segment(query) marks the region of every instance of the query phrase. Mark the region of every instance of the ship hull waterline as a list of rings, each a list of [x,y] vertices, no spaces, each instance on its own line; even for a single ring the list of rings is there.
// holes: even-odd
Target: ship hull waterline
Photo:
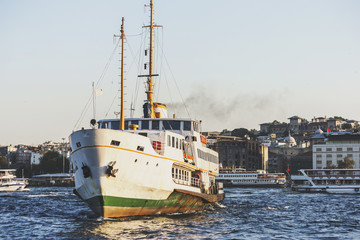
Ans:
[[[91,210],[97,215],[106,218],[116,218],[136,216],[153,215],[177,213],[183,213],[201,211],[205,209],[211,203],[198,196],[196,196],[180,192],[174,191],[167,199],[161,200],[137,199],[108,196],[98,196],[85,200],[81,198],[74,189],[74,193],[79,196],[83,201],[87,203]],[[222,200],[224,198],[223,194],[216,194],[215,197]]]

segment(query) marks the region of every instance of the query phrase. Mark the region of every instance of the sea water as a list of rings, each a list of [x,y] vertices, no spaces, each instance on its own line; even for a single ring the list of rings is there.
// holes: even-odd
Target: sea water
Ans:
[[[0,193],[0,239],[360,239],[360,195],[339,195],[294,193],[286,189],[267,189],[235,188],[225,189],[226,197],[223,202],[200,213],[176,214],[118,219],[105,219],[95,216],[85,203],[72,193],[72,188],[51,188],[37,187],[25,192]]]

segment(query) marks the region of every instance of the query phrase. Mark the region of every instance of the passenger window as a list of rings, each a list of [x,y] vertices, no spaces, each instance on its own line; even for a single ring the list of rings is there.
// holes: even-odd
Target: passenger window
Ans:
[[[172,137],[172,147],[175,147],[175,137]]]
[[[155,130],[159,130],[159,121],[157,120],[153,120],[152,123],[152,129]]]
[[[140,123],[143,123],[141,125],[141,129],[149,129],[149,121],[148,120],[144,120]]]
[[[190,131],[191,129],[191,122],[189,121],[184,121],[183,124],[183,130],[186,131]]]
[[[120,122],[118,121],[112,121],[111,124],[111,129],[120,129]]]

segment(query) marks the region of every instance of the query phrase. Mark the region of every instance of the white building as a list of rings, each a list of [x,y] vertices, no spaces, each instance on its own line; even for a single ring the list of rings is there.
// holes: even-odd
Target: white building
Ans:
[[[344,158],[348,156],[350,159],[355,161],[353,168],[360,168],[360,134],[340,133],[334,134],[329,135],[327,141],[323,144],[317,144],[313,145],[313,169],[323,169],[327,167],[332,165],[337,166],[339,161],[344,160]]]
[[[40,164],[40,158],[44,155],[37,152],[32,152],[31,155],[31,163],[32,165],[36,165]]]

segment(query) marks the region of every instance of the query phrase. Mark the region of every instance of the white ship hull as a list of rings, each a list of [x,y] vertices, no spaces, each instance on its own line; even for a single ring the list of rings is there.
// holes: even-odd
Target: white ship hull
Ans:
[[[224,186],[227,187],[241,187],[266,188],[282,188],[286,186],[284,183],[268,182],[243,182],[239,183],[239,182],[232,181],[229,183],[224,183]]]
[[[360,169],[306,169],[298,171],[302,174],[300,175],[292,175],[291,178],[292,183],[291,185],[291,189],[296,192],[315,193],[345,194],[360,194]]]
[[[5,184],[0,184],[0,192],[7,192],[18,191],[22,191],[24,190],[26,186],[25,182],[13,182],[15,183],[10,182]]]
[[[360,194],[360,185],[344,185],[340,186],[334,185],[319,185],[315,186],[293,186],[292,189],[293,191],[309,193],[321,193],[340,194]]]
[[[182,184],[178,184],[173,181],[172,174],[172,167],[175,162],[187,168],[191,169],[195,168],[193,165],[183,162],[182,154],[174,155],[168,157],[159,155],[153,148],[150,140],[146,137],[128,132],[108,129],[91,129],[89,130],[81,130],[73,133],[70,137],[70,142],[72,149],[72,154],[71,158],[73,162],[75,171],[75,189],[77,194],[87,203],[94,212],[105,217],[115,217],[156,214],[176,212],[182,212],[202,209],[205,203],[204,198],[194,196],[202,194],[200,188]],[[107,175],[107,167],[115,162],[113,169],[119,169],[113,176]],[[84,168],[88,168],[91,176],[87,177],[84,174]],[[110,145],[113,140],[120,142],[119,146]],[[184,192],[189,192],[193,194],[184,194]]]

